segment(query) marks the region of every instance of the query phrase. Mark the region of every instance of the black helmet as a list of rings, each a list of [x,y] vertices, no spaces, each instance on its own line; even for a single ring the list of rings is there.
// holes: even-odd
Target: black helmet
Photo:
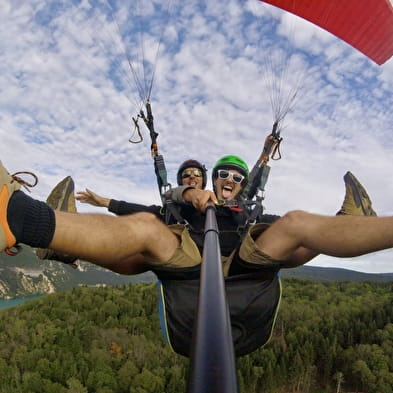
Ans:
[[[203,164],[196,160],[192,159],[187,159],[189,160],[184,161],[180,166],[177,173],[177,181],[178,185],[182,185],[182,174],[185,169],[190,168],[197,168],[201,170],[202,171],[202,175],[203,181],[202,186],[203,190],[206,187],[207,179],[206,173],[207,171],[206,167]]]

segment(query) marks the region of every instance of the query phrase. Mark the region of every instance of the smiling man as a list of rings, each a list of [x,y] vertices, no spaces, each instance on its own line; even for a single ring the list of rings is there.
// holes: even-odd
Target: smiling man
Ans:
[[[236,156],[225,156],[216,162],[213,172],[213,183],[215,192],[219,200],[228,200],[235,199],[240,192],[247,183],[249,174],[248,166],[243,160]]]
[[[89,204],[98,207],[106,207],[108,211],[117,215],[126,215],[144,211],[154,213],[164,221],[165,221],[165,216],[163,206],[153,205],[149,206],[123,201],[101,196],[87,188],[83,191],[78,191],[76,195],[75,199],[82,203]],[[197,189],[205,189],[207,181],[206,168],[204,164],[194,159],[188,159],[179,166],[176,177],[178,186],[182,186],[191,187]],[[174,223],[175,219],[170,221]]]
[[[263,223],[255,225],[251,228],[252,238],[248,232],[249,228],[243,228],[247,217],[239,203],[227,203],[231,201],[236,201],[243,189],[247,184],[249,175],[249,170],[246,162],[236,155],[227,155],[217,161],[212,172],[213,191],[197,189],[189,186],[179,187],[173,195],[173,199],[176,203],[192,204],[201,217],[195,213],[189,220],[192,226],[188,231],[191,238],[198,247],[202,256],[203,249],[203,237],[199,234],[203,233],[204,225],[204,210],[208,201],[212,201],[217,205],[216,210],[217,221],[219,229],[220,246],[222,255],[223,269],[225,276],[240,273],[250,273],[250,267],[246,261],[251,260],[256,264],[256,256],[250,257],[247,253],[257,253],[254,239],[260,234],[271,224],[280,218],[279,216],[263,214],[260,218]],[[265,260],[266,256],[262,255],[260,264],[271,264],[270,259]]]

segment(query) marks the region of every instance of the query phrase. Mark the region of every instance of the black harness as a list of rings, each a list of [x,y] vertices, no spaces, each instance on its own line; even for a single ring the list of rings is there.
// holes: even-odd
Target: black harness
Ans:
[[[253,273],[236,275],[225,278],[225,286],[229,309],[234,347],[236,356],[242,356],[254,351],[267,343],[271,336],[279,306],[281,297],[281,284],[277,270],[273,269],[269,271],[260,271]],[[160,270],[154,271],[160,280],[158,285],[159,295],[159,307],[161,328],[166,341],[176,353],[189,357],[191,346],[193,329],[198,300],[199,283],[199,269],[187,268],[187,271],[171,272]],[[194,278],[188,279],[184,278],[194,276]]]

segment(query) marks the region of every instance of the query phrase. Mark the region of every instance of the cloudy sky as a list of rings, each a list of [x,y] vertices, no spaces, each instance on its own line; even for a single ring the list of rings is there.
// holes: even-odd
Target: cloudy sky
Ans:
[[[378,215],[393,215],[393,163],[393,58],[380,67],[343,42],[309,23],[256,0],[215,2],[198,0],[103,1],[1,0],[0,5],[0,117],[1,159],[9,171],[30,170],[39,175],[40,181],[32,196],[45,199],[54,185],[67,175],[72,175],[78,191],[87,187],[104,196],[147,204],[160,202],[151,158],[148,132],[140,120],[144,141],[134,145],[127,140],[136,138],[132,117],[136,116],[141,107],[135,76],[143,89],[145,85],[141,63],[145,64],[146,85],[148,89],[154,69],[151,98],[159,149],[165,158],[170,182],[175,184],[177,165],[189,157],[201,160],[211,169],[218,157],[227,154],[241,155],[251,167],[258,157],[275,118],[274,111],[284,106],[296,91],[296,98],[282,125],[282,160],[270,162],[271,168],[264,205],[267,213],[282,214],[295,208],[323,214],[333,214],[340,208],[344,194],[343,175],[350,169],[368,190]],[[320,256],[310,264],[320,266],[339,267],[368,272],[393,272],[393,251],[385,251],[349,260]],[[83,212],[101,210],[79,204],[78,209]]]

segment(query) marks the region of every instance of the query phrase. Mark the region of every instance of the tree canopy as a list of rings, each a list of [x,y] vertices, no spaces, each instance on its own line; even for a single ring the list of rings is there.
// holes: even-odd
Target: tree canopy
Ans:
[[[114,393],[185,392],[188,369],[188,360],[172,352],[165,344],[160,335],[157,311],[157,292],[154,284],[137,284],[118,287],[92,288],[83,287],[47,296],[14,308],[1,311],[0,326],[0,393]],[[342,391],[359,391],[373,393],[393,393],[393,284],[359,283],[329,283],[319,284],[295,280],[285,280],[282,303],[273,337],[265,347],[237,361],[241,392],[336,392],[339,383]]]

